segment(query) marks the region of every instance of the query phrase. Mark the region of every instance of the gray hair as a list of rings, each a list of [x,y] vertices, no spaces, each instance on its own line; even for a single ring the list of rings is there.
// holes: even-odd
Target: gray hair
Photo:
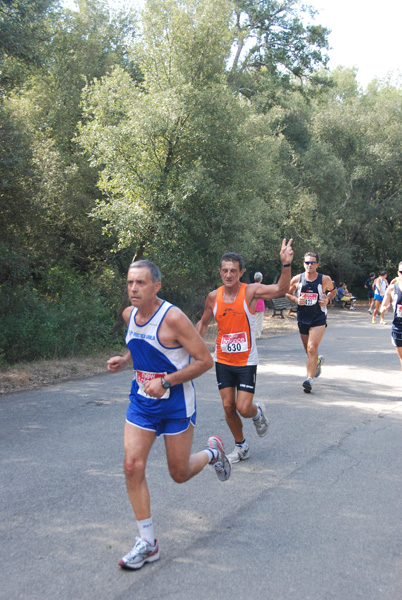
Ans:
[[[242,256],[239,254],[231,252],[227,253],[226,253],[221,257],[220,262],[220,268],[222,268],[222,263],[223,261],[234,262],[238,262],[239,266],[239,270],[243,270],[244,268],[244,262]]]
[[[159,268],[152,262],[148,260],[144,259],[145,260],[139,260],[134,262],[129,265],[129,269],[138,268],[146,268],[149,270],[153,283],[161,282],[161,274]]]
[[[260,272],[256,272],[254,275],[254,280],[255,282],[259,282],[262,281],[263,277],[262,273]]]

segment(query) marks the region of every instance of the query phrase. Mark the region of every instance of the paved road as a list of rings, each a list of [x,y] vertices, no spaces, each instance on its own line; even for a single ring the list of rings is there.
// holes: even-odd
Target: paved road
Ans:
[[[176,485],[168,476],[162,440],[153,447],[149,463],[149,481],[152,497],[152,511],[161,550],[161,560],[136,572],[124,572],[116,565],[120,557],[132,546],[136,532],[122,472],[122,432],[131,374],[105,375],[0,398],[1,501],[0,598],[36,600],[106,600],[151,599],[199,600],[245,598],[283,600],[402,600],[402,434],[402,376],[397,355],[390,343],[390,326],[371,325],[367,313],[332,310],[321,348],[326,358],[322,376],[315,381],[313,394],[302,393],[305,360],[298,333],[259,341],[260,359],[257,398],[266,401],[271,424],[268,436],[258,439],[249,420],[244,426],[251,445],[250,459],[234,467],[230,481],[221,484],[210,467],[185,485]],[[199,413],[193,448],[201,449],[210,433],[221,434],[230,451],[231,443],[211,370],[197,381]]]

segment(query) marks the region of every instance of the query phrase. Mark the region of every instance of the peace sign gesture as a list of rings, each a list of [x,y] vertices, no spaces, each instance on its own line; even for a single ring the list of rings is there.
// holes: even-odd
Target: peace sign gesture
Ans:
[[[289,264],[292,262],[294,254],[292,247],[293,238],[290,238],[288,242],[286,242],[286,238],[284,238],[282,242],[281,250],[280,253],[280,257],[282,264]]]

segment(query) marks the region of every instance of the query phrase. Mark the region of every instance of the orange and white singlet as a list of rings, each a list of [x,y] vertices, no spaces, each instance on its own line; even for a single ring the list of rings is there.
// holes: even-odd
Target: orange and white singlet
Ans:
[[[214,306],[213,313],[218,325],[218,333],[215,350],[214,357],[215,362],[236,366],[252,366],[258,364],[258,357],[255,334],[255,314],[250,311],[245,296],[246,284],[242,283],[236,299],[232,303],[228,303],[223,300],[223,286],[218,288],[216,302]]]

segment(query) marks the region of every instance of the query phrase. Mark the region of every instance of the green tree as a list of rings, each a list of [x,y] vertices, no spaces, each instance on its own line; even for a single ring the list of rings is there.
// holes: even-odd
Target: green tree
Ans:
[[[234,42],[232,48],[232,59],[229,70],[229,82],[235,89],[249,99],[258,93],[263,95],[270,107],[274,103],[278,93],[278,88],[288,88],[294,86],[295,82],[301,83],[307,78],[311,79],[318,69],[327,63],[328,59],[324,52],[328,47],[328,30],[320,25],[306,24],[306,19],[315,17],[318,12],[296,0],[265,0],[258,2],[254,0],[232,0],[234,15]]]
[[[62,270],[66,280],[72,281],[74,289],[81,283],[87,295],[102,294],[106,309],[116,312],[113,282],[118,282],[118,262],[112,262],[110,251],[113,241],[101,235],[101,223],[87,215],[95,206],[97,173],[88,163],[73,139],[82,114],[80,104],[81,91],[87,81],[104,74],[115,64],[121,64],[133,74],[135,69],[128,55],[128,46],[136,29],[131,17],[110,16],[106,2],[80,1],[78,11],[59,12],[59,18],[48,24],[52,33],[41,48],[41,68],[26,75],[23,87],[7,92],[0,115],[1,132],[0,199],[2,211],[0,226],[2,249],[0,264],[0,308],[6,313],[14,308],[19,314],[14,318],[23,320],[29,312],[30,323],[47,322],[39,315],[56,313],[62,300],[50,292],[50,274],[57,268]],[[5,339],[6,357],[13,361],[20,348],[20,341],[16,332],[13,338]],[[43,336],[43,346],[38,343],[37,350],[48,356],[61,341],[52,336]],[[13,327],[5,324],[3,330],[11,334]],[[23,326],[13,328],[23,336]],[[25,305],[21,307],[18,298],[24,298]]]
[[[86,83],[101,77],[112,70],[115,65],[121,65],[126,71],[136,75],[136,67],[129,55],[129,48],[136,34],[135,14],[131,12],[122,14],[110,12],[107,0],[79,0],[76,10],[67,9],[60,13],[59,18],[53,27],[51,39],[46,48],[45,61],[45,69],[42,76],[35,78],[32,82],[31,96],[38,110],[37,118],[42,129],[46,127],[59,150],[68,156],[76,154],[74,142],[77,124],[82,115],[81,102],[81,93]]]
[[[402,210],[401,196],[402,188],[401,170],[402,126],[400,115],[402,90],[391,86],[386,82],[372,84],[366,93],[339,95],[332,102],[322,106],[316,116],[315,129],[316,135],[330,145],[338,158],[342,161],[346,175],[346,189],[341,201],[333,205],[333,221],[334,257],[338,256],[336,267],[340,278],[359,276],[365,271],[397,264],[399,249],[396,240],[400,239]]]
[[[196,260],[200,280],[209,275],[210,253],[215,257],[236,222],[231,216],[236,212],[236,171],[240,117],[238,104],[225,85],[225,60],[230,48],[228,21],[230,17],[229,4],[208,1],[201,2],[149,2],[144,17],[143,36],[135,51],[145,80],[139,86],[123,69],[116,69],[113,76],[102,79],[87,89],[85,102],[86,112],[80,138],[95,165],[104,167],[99,185],[107,198],[98,204],[99,214],[106,222],[106,230],[117,235],[120,248],[131,247],[136,257],[151,256],[167,270],[175,272],[175,281],[167,284],[177,295],[184,284],[183,292],[188,296],[189,278]]]
[[[27,67],[41,64],[43,48],[49,33],[47,23],[47,19],[53,8],[57,9],[59,2],[55,0],[0,0],[0,92],[2,93],[21,82],[26,73]]]
[[[37,216],[27,198],[29,198],[35,188],[36,182],[36,175],[32,162],[32,152],[30,146],[30,139],[23,125],[16,116],[10,105],[6,104],[0,111],[0,254],[0,284],[6,282],[25,278],[30,273],[30,252],[27,246],[27,238],[29,234],[29,223],[35,225]]]
[[[85,117],[80,138],[94,165],[104,168],[99,184],[106,198],[99,202],[97,214],[105,221],[105,231],[118,237],[120,248],[132,248],[134,257],[150,256],[175,277],[166,285],[176,301],[188,304],[192,289],[194,298],[205,295],[205,287],[216,283],[216,276],[211,276],[211,264],[216,264],[220,254],[230,247],[242,252],[251,262],[276,257],[278,241],[289,223],[289,209],[296,195],[295,186],[286,170],[292,162],[290,145],[275,129],[275,119],[256,114],[255,110],[227,85],[227,64],[233,48],[232,12],[239,9],[240,3],[224,2],[217,4],[208,0],[167,1],[163,3],[152,0],[147,3],[143,18],[143,31],[135,50],[144,81],[138,86],[122,69],[116,69],[112,77],[105,78],[88,87],[85,96]],[[276,20],[296,34],[296,21],[287,20],[292,3],[282,4]],[[312,51],[305,38],[298,56]],[[279,55],[270,54],[265,63],[279,61]],[[306,71],[313,68],[313,58],[305,59]],[[261,12],[260,20],[250,32],[251,37],[264,20]],[[244,72],[254,67],[249,59],[244,65]],[[241,8],[253,12],[251,4],[242,3]],[[289,38],[288,59],[290,65],[292,52]],[[268,19],[268,6],[264,5],[264,19]],[[197,279],[192,275],[197,262]],[[237,60],[232,72],[240,68]],[[273,276],[277,267],[271,266]]]
[[[288,169],[289,179],[293,184],[294,201],[289,217],[289,224],[294,229],[295,246],[304,251],[313,248],[319,252],[325,265],[337,281],[345,279],[351,283],[362,278],[369,271],[396,263],[399,250],[395,242],[400,235],[401,203],[400,152],[401,128],[398,116],[402,91],[386,82],[374,82],[365,93],[358,87],[354,70],[339,69],[331,75],[333,83],[321,97],[312,102],[297,94],[288,95],[287,102],[278,114],[277,123],[287,142],[292,159]]]
[[[19,206],[20,212],[28,222],[30,252],[26,252],[38,271],[38,264],[51,264],[62,256],[65,263],[86,271],[102,258],[110,247],[110,241],[102,237],[100,223],[88,218],[88,213],[92,210],[97,192],[97,171],[88,164],[74,140],[78,123],[82,116],[80,102],[82,90],[86,82],[106,73],[116,64],[122,64],[129,70],[135,70],[128,56],[127,45],[135,34],[135,24],[131,16],[110,15],[107,3],[96,0],[81,0],[77,11],[66,10],[52,26],[52,34],[41,57],[43,68],[27,78],[24,88],[6,99],[7,113],[24,133],[26,165],[17,160],[20,151],[9,142],[2,151],[7,153],[5,164],[13,165],[12,178],[14,182],[30,182],[30,194],[22,193],[24,199],[24,210]],[[2,201],[9,207],[14,204],[14,192],[3,188]],[[8,228],[15,231],[16,214],[7,213]],[[17,234],[20,244],[23,237]],[[30,156],[29,168],[26,161]]]

